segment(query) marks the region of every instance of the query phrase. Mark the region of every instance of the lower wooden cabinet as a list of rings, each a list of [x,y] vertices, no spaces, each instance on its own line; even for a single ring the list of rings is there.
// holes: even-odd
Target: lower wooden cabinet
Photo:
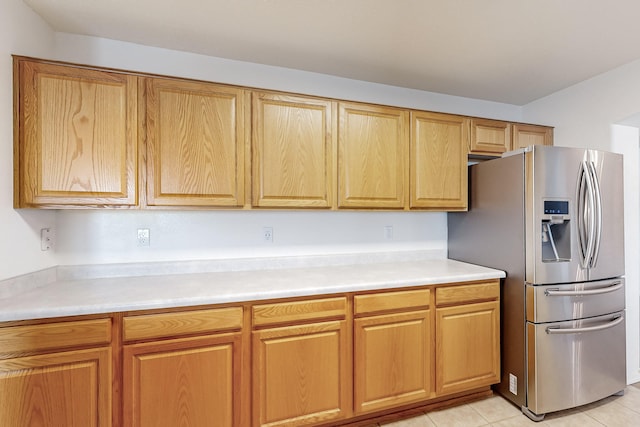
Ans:
[[[498,281],[480,284],[437,289],[436,296],[436,393],[442,395],[468,390],[497,383],[500,379],[500,339],[499,286]]]
[[[15,427],[110,427],[112,423],[112,380],[111,319],[96,319],[92,320],[55,322],[41,324],[0,328],[0,426]]]
[[[434,398],[488,392],[490,385],[499,382],[500,371],[499,312],[499,280],[486,281],[306,298],[290,299],[205,308],[134,313],[117,313],[104,318],[68,321],[52,320],[32,325],[0,325],[0,427],[177,427],[217,427],[334,425],[389,413],[407,405],[431,404]]]
[[[428,399],[432,394],[433,328],[432,330],[431,290],[427,288],[409,290],[394,290],[381,292],[358,294],[354,296],[354,406],[356,415],[392,408],[405,404]]]
[[[128,427],[173,427],[178,426],[201,427],[225,427],[240,426],[240,403],[241,333],[228,334],[145,343],[125,346],[123,351],[124,403],[124,425]]]
[[[432,337],[430,313],[427,309],[413,312],[366,317],[354,320],[354,379],[355,413],[360,414],[390,408],[404,404],[428,399],[431,395]]]
[[[125,343],[123,350],[123,426],[128,427],[171,427],[178,426],[201,427],[239,427],[243,424],[242,403],[243,398],[242,343],[243,307],[236,306],[154,314],[128,315],[123,318],[122,336]]]
[[[24,357],[0,361],[0,425],[10,427],[34,426],[51,427],[111,427],[111,351],[109,347],[99,349],[81,350]]]
[[[255,426],[300,426],[342,419],[350,415],[350,406],[351,374],[347,336],[347,322],[342,320],[253,331],[253,405]]]

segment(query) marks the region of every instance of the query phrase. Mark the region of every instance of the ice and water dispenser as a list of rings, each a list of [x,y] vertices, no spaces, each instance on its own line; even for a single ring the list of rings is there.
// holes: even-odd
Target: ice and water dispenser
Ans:
[[[541,219],[542,262],[561,262],[570,261],[571,257],[571,219],[569,215],[569,200],[545,200],[543,203],[544,213]]]

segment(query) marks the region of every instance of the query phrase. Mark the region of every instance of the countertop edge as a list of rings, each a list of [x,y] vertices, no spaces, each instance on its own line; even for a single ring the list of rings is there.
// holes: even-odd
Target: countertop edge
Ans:
[[[138,311],[236,303],[370,291],[419,286],[499,279],[506,276],[502,271],[446,259],[384,263],[372,265],[349,265],[283,269],[263,271],[240,271],[188,274],[72,280],[63,280],[47,284],[0,301],[0,322],[6,322]]]

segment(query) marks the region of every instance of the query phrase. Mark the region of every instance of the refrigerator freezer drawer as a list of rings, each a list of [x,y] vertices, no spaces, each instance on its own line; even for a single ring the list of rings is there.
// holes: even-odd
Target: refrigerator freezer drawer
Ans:
[[[556,285],[526,285],[526,318],[528,322],[538,323],[562,321],[589,317],[621,311],[625,308],[625,299],[624,278],[617,279]]]
[[[540,324],[527,323],[527,398],[526,407],[537,415],[570,408],[593,402],[623,390],[626,384],[625,349],[625,318],[624,311],[613,314],[574,321]]]

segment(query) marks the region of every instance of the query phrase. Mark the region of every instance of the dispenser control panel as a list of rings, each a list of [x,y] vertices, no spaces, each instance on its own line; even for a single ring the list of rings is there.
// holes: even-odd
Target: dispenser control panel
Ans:
[[[544,215],[569,215],[569,201],[548,200],[544,200]]]

